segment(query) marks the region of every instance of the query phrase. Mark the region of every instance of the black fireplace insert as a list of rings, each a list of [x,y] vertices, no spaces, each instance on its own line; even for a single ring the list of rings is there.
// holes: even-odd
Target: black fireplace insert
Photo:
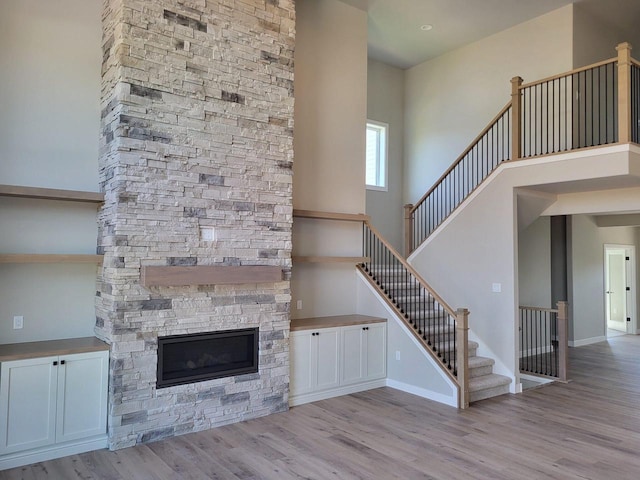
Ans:
[[[258,328],[253,328],[197,334],[167,336],[158,338],[157,388],[161,388],[225,377],[251,373],[256,373],[258,369]]]

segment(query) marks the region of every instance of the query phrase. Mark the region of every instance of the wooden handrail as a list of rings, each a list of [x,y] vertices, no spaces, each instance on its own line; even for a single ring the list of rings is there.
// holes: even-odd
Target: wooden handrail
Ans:
[[[583,67],[578,68],[567,72],[555,75],[528,83],[520,85],[521,90],[562,78],[585,71],[603,66],[617,61],[616,57],[602,61]]]
[[[630,59],[632,60],[630,60],[632,64],[638,67],[640,67],[640,61],[636,60],[632,58]]]
[[[369,221],[364,222],[371,231],[398,260],[416,279],[421,286],[431,294],[438,303],[448,314],[454,318],[456,318],[456,311],[449,306],[422,277],[405,259],[380,233]]]
[[[455,168],[476,145],[482,138],[509,109],[513,103],[510,100],[505,106],[490,122],[463,152],[441,176],[426,193],[421,197],[419,201],[414,204],[411,210],[412,215],[416,210],[429,196],[438,186]]]
[[[518,306],[520,310],[526,310],[544,312],[553,313],[557,313],[560,311],[557,309],[555,309],[540,307]]]

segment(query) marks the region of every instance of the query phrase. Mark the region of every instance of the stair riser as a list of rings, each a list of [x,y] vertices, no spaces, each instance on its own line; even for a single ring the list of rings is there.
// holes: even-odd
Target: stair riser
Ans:
[[[482,400],[509,393],[509,384],[487,389],[478,391],[470,393],[470,402],[474,402]]]
[[[493,369],[492,365],[487,365],[489,366],[485,366],[474,368],[470,368],[469,370],[469,374],[470,378],[475,378],[493,373]]]

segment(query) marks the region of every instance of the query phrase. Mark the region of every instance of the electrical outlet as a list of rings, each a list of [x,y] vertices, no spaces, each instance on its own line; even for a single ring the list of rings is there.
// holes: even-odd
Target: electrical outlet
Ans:
[[[395,357],[397,361],[400,361],[401,357],[401,355],[400,351],[396,351],[395,353]]]
[[[297,300],[296,305],[297,310],[301,310],[303,307],[303,305],[302,300]]]
[[[201,240],[207,242],[211,242],[215,241],[215,232],[214,227],[205,226],[201,226],[200,229],[200,234]]]
[[[501,293],[501,289],[502,287],[501,283],[493,283],[492,286],[492,292],[495,293]]]
[[[22,316],[14,316],[13,319],[13,329],[22,329],[24,324],[24,317]]]

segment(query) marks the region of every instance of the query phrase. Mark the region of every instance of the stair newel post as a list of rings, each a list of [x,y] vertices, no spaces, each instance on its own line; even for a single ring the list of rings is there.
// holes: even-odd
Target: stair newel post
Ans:
[[[568,303],[564,301],[559,301],[557,304],[558,315],[557,313],[558,331],[558,354],[559,360],[558,375],[559,381],[567,381],[568,377]]]
[[[412,204],[404,204],[404,244],[405,242],[404,250],[405,258],[409,256],[413,249],[412,241],[413,237],[413,216],[412,212],[413,206]]]
[[[618,141],[621,143],[630,143],[631,141],[631,54],[632,46],[626,42],[619,44],[616,48],[618,55],[618,114],[619,136]]]
[[[469,328],[468,323],[469,310],[462,308],[456,310],[456,354],[457,376],[459,387],[459,408],[464,409],[469,408],[469,367],[468,332]]]
[[[521,158],[522,119],[521,108],[521,86],[524,80],[520,77],[515,77],[511,79],[512,89],[512,141],[511,145],[512,149],[511,154],[511,160],[516,160]]]

